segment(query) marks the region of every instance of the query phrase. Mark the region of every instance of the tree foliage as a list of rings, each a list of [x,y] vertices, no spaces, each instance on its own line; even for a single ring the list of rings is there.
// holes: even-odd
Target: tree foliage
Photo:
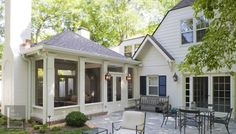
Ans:
[[[33,0],[33,13],[32,18],[33,30],[32,35],[34,42],[37,42],[48,37],[53,34],[61,32],[65,29],[69,29],[75,32],[79,26],[87,28],[91,33],[91,39],[95,41],[100,43],[105,46],[109,46],[117,44],[124,39],[136,35],[141,35],[149,33],[152,33],[155,28],[167,10],[172,6],[176,4],[178,0],[159,1],[153,0],[147,0],[149,1],[141,0],[77,0]]]
[[[195,45],[189,48],[189,52],[183,62],[179,66],[180,71],[185,72],[189,72],[195,74],[199,74],[203,73],[207,71],[218,71],[226,68],[230,72],[232,72],[232,68],[236,61],[236,8],[236,4],[235,0],[195,0],[194,7],[196,14],[203,12],[206,17],[211,20],[211,22],[206,35],[205,36],[203,42],[199,45]]]

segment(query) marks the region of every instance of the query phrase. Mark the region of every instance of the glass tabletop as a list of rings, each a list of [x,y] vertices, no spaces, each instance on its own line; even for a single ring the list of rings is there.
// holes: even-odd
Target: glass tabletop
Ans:
[[[104,128],[92,128],[88,130],[87,130],[81,133],[84,134],[102,134],[105,133],[103,134],[108,134],[108,130]]]
[[[211,108],[199,107],[190,107],[182,106],[180,107],[179,108],[179,109],[188,110],[196,111],[205,112],[213,112],[215,111]]]

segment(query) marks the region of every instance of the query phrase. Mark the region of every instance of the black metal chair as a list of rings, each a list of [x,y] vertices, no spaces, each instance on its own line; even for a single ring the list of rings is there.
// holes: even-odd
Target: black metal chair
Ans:
[[[169,117],[173,117],[175,120],[175,130],[177,127],[177,111],[173,111],[175,112],[171,111],[171,105],[165,104],[163,107],[162,111],[163,113],[163,120],[161,126],[162,127],[165,122],[165,126],[167,122]]]
[[[215,123],[224,124],[228,133],[229,134],[230,134],[228,127],[231,116],[233,109],[232,107],[227,113],[227,115],[223,117],[216,117],[216,115],[213,119],[213,125]]]
[[[184,134],[185,134],[186,125],[187,126],[192,126],[197,128],[199,132],[199,134],[202,134],[202,124],[203,126],[202,120],[202,116],[200,115],[200,111],[198,110],[193,110],[179,109],[179,123],[180,133],[182,133],[182,127],[184,127]]]

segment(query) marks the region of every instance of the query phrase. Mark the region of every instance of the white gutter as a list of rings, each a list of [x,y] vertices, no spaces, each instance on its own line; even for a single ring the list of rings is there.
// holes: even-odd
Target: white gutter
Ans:
[[[126,59],[118,58],[110,56],[103,55],[99,54],[86,52],[78,50],[76,50],[65,48],[55,46],[45,45],[39,45],[39,46],[28,49],[22,52],[22,54],[26,55],[28,56],[38,52],[38,50],[43,49],[41,50],[56,52],[62,53],[75,55],[84,57],[93,58],[102,59],[110,61],[114,61],[123,63],[136,64],[140,64],[141,62],[130,59]]]
[[[26,61],[28,66],[28,71],[27,69],[28,73],[28,78],[27,93],[27,99],[26,114],[26,121],[27,123],[29,118],[30,119],[31,114],[30,110],[31,112],[31,100],[30,102],[31,96],[31,89],[30,91],[31,87],[31,63],[30,59],[25,58],[27,57],[22,56],[22,58]]]

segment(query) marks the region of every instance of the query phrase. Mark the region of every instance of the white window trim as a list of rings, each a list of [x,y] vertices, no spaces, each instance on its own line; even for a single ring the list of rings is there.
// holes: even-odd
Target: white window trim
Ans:
[[[200,44],[202,41],[197,42],[197,31],[200,30],[206,29],[210,26],[203,28],[201,28],[197,29],[197,18],[193,17],[195,18],[189,18],[181,19],[180,21],[180,25],[179,23],[180,29],[179,27],[180,31],[180,42],[181,46],[189,46],[195,44]],[[192,19],[193,21],[193,30],[191,31],[187,31],[189,32],[193,32],[193,42],[192,43],[188,43],[182,44],[182,33],[188,33],[186,32],[182,32],[181,29],[181,21],[185,20],[189,20],[187,19]],[[210,24],[210,21],[209,22]]]
[[[148,77],[147,75],[146,84],[146,95],[151,96],[159,96],[159,79],[158,75],[149,75]],[[149,85],[149,77],[157,77],[157,85]],[[149,87],[157,87],[157,92],[158,94],[157,95],[153,94],[149,94]]]

